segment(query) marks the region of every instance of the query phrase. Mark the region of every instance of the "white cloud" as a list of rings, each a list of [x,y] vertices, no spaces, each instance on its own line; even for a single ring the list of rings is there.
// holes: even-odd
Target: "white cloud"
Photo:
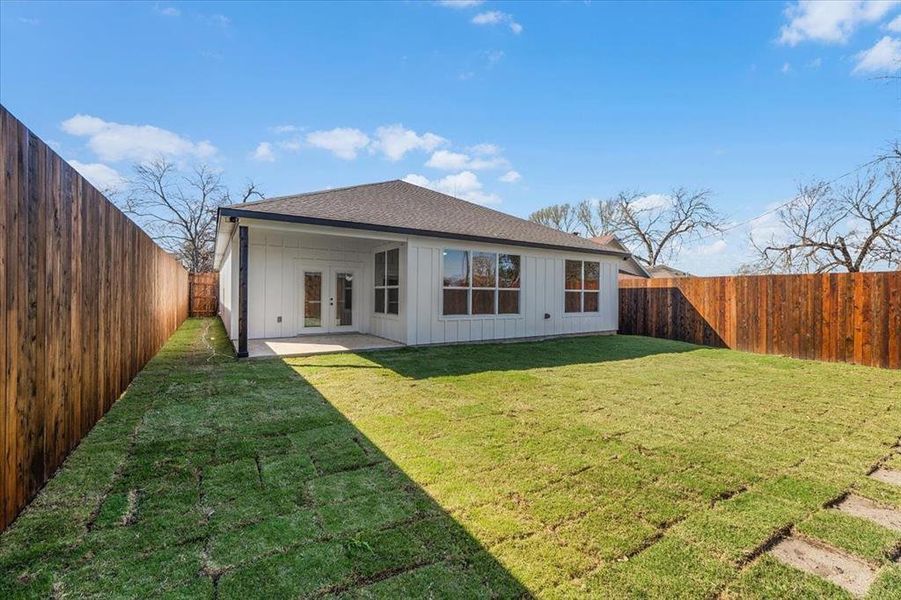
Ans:
[[[470,158],[467,154],[453,152],[445,150],[439,150],[432,154],[426,164],[429,167],[445,170],[457,170],[464,169],[469,162]]]
[[[501,199],[498,195],[484,191],[483,187],[476,174],[470,171],[465,171],[435,180],[430,180],[422,175],[410,174],[405,177],[404,181],[434,190],[479,204],[487,205],[500,203]]]
[[[36,26],[40,24],[40,20],[36,18],[22,17],[18,17],[18,21],[24,24],[29,25]]]
[[[208,17],[208,19],[211,23],[220,27],[226,30],[231,24],[231,19],[223,14],[214,14]]]
[[[492,67],[500,62],[505,56],[504,51],[500,50],[490,50],[483,53],[489,67]]]
[[[791,70],[791,64],[787,62],[785,62],[782,66],[780,70],[782,74],[788,74]]]
[[[856,55],[857,63],[852,72],[856,73],[892,73],[901,71],[901,39],[885,36],[871,48]]]
[[[901,33],[901,15],[898,15],[891,21],[884,26],[886,30],[897,33]]]
[[[822,59],[818,57],[813,59],[807,63],[807,67],[813,69],[819,69],[822,65]]]
[[[785,15],[789,22],[782,26],[778,42],[793,46],[803,41],[810,40],[828,43],[845,43],[858,27],[864,24],[878,22],[897,4],[898,0],[838,0],[829,2],[810,0],[801,0],[785,9]]]
[[[477,155],[496,155],[500,153],[501,149],[500,147],[494,144],[488,143],[482,143],[469,147],[469,151]]]
[[[521,174],[514,170],[510,170],[500,177],[499,181],[507,183],[515,183],[521,179]]]
[[[177,17],[181,15],[181,11],[177,8],[170,6],[162,7],[158,4],[154,5],[154,10],[159,14],[169,17]]]
[[[487,25],[492,25],[507,24],[514,34],[519,34],[523,31],[523,27],[519,23],[515,21],[512,15],[501,11],[494,10],[476,14],[472,19],[473,24],[482,26]]]
[[[278,142],[278,146],[283,149],[293,152],[299,151],[302,147],[302,142],[300,138],[295,137],[290,139],[282,140]]]
[[[272,144],[269,142],[261,142],[254,151],[250,157],[254,160],[264,162],[273,162],[277,159],[272,148]]]
[[[448,8],[461,9],[465,9],[475,7],[481,5],[485,0],[438,0],[437,4]]]
[[[217,149],[208,141],[194,142],[171,131],[150,125],[132,125],[109,122],[94,116],[78,114],[61,123],[62,130],[71,135],[88,138],[88,146],[102,161],[113,162],[122,160],[147,161],[162,156],[173,158],[189,158],[206,159],[216,155]]]
[[[509,15],[500,11],[489,11],[481,13],[474,16],[472,20],[473,23],[479,25],[495,25],[503,22]]]
[[[375,135],[376,139],[369,150],[381,152],[387,158],[392,161],[400,160],[408,152],[415,150],[431,151],[447,142],[447,140],[435,134],[428,132],[421,135],[412,130],[406,129],[400,123],[377,128]]]
[[[280,134],[294,133],[304,130],[300,127],[292,124],[282,124],[271,127],[270,130],[275,133]]]
[[[672,205],[672,201],[671,198],[663,194],[650,194],[637,199],[631,202],[631,206],[638,210],[652,210],[666,208]]]
[[[429,167],[445,170],[482,170],[509,167],[509,162],[504,158],[499,156],[473,157],[463,153],[453,152],[445,150],[435,151],[425,165]]]
[[[85,163],[75,160],[68,160],[70,165],[100,191],[115,191],[121,188],[125,183],[125,179],[114,169],[102,163]]]
[[[336,128],[331,130],[310,132],[306,137],[307,143],[315,147],[325,149],[331,152],[336,156],[345,160],[351,160],[356,158],[358,152],[370,144],[370,138],[360,130],[352,128]]]
[[[699,246],[687,250],[687,252],[702,256],[713,256],[721,254],[726,251],[728,245],[725,240],[720,239],[712,242],[712,243]]]

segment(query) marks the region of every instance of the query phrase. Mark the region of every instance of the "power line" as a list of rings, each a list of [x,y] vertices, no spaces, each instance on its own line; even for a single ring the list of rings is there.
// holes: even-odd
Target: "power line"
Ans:
[[[785,202],[756,216],[741,222],[729,226],[718,231],[707,234],[694,238],[695,243],[711,238],[721,236],[725,233],[748,224],[752,222],[774,213],[786,207],[799,200],[797,196]],[[881,157],[869,161],[849,171],[830,180],[824,184],[831,185],[848,176],[858,172],[863,169],[885,160],[885,157]]]

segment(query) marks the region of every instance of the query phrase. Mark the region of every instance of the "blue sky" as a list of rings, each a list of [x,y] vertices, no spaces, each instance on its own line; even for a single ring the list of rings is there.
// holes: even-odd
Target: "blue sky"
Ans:
[[[901,5],[892,2],[774,3],[523,3],[483,2],[313,3],[1,3],[0,8],[0,101],[90,178],[105,185],[129,174],[129,163],[162,153],[182,164],[204,161],[220,169],[234,188],[250,177],[270,196],[403,177],[521,216],[547,204],[605,197],[626,189],[660,194],[675,186],[713,189],[715,204],[732,223],[744,223],[791,197],[797,183],[813,177],[832,179],[863,163],[897,137],[901,128],[901,80],[880,79],[901,69]],[[766,217],[685,248],[674,264],[697,273],[730,272],[747,258],[749,231],[772,225]]]

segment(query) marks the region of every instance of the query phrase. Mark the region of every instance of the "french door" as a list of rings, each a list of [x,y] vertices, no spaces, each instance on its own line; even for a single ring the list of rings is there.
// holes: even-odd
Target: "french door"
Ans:
[[[300,315],[300,333],[355,331],[357,329],[359,289],[359,281],[356,277],[355,269],[335,267],[311,267],[301,266],[299,271],[301,308]]]

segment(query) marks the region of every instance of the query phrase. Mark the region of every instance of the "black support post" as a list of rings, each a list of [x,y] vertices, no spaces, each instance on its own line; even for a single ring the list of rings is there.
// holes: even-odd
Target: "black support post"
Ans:
[[[238,284],[239,288],[238,293],[238,350],[237,354],[238,358],[245,358],[248,356],[247,344],[247,336],[248,310],[247,306],[248,298],[248,251],[249,247],[248,240],[248,226],[239,226],[239,279]]]

